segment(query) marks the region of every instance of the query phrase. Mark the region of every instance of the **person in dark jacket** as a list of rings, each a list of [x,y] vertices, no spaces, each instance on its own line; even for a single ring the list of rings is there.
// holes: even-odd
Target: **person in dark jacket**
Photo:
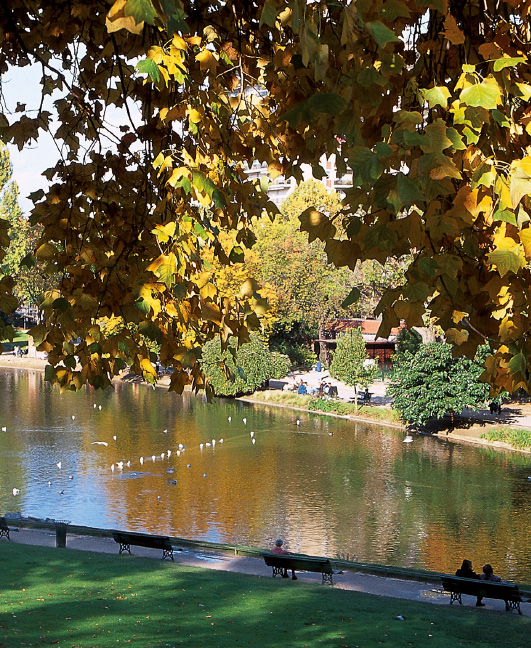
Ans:
[[[472,568],[472,563],[469,559],[464,559],[460,568],[456,570],[456,576],[464,578],[480,579],[480,577]],[[476,602],[476,606],[481,607],[486,605],[482,603],[482,597],[478,596]]]

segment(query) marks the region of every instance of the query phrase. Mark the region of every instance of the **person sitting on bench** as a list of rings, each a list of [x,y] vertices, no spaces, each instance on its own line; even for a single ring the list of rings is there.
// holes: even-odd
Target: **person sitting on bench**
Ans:
[[[271,553],[279,555],[288,555],[289,553],[288,551],[282,548],[283,540],[279,538],[275,542],[273,548],[271,549]],[[295,575],[295,571],[296,570],[292,569],[292,580],[297,580],[297,576]],[[287,568],[282,575],[283,578],[288,578]]]
[[[480,579],[480,577],[472,568],[472,563],[469,559],[464,559],[460,568],[456,570],[455,575],[463,578]],[[481,601],[482,597],[477,596],[476,606],[485,606]]]
[[[501,578],[493,573],[493,569],[491,565],[487,563],[483,567],[483,573],[479,576],[480,580],[495,582],[502,582]],[[476,606],[482,606],[486,605],[481,602],[483,597],[478,596]],[[508,611],[509,607],[506,602],[506,608]]]

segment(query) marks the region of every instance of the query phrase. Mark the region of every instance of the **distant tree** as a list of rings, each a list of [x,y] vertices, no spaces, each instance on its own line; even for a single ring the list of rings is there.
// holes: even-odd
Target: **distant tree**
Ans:
[[[367,357],[366,347],[360,328],[356,328],[340,336],[337,341],[337,346],[330,367],[330,375],[335,378],[355,388],[355,401],[357,410],[357,399],[359,389],[368,387],[373,380],[378,371],[377,360],[372,360]]]
[[[394,398],[394,408],[398,410],[403,420],[411,424],[424,425],[431,419],[440,419],[447,413],[453,415],[459,413],[466,407],[476,409],[488,400],[489,386],[478,380],[484,370],[483,363],[486,353],[482,347],[479,355],[474,361],[463,357],[452,357],[452,345],[436,342],[420,346],[416,353],[406,352],[396,356],[395,368],[392,385],[388,388],[387,393]]]
[[[220,339],[210,341],[205,345],[201,362],[202,369],[212,386],[215,396],[234,396],[252,393],[262,386],[264,382],[271,378],[282,378],[286,376],[290,369],[289,357],[270,351],[266,346],[254,333],[250,337],[250,342],[239,347],[237,339],[233,337],[229,338],[228,348],[222,351]]]

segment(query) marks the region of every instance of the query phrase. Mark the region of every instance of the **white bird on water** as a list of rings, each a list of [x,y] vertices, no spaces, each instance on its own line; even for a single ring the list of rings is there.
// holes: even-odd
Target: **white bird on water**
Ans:
[[[112,439],[116,441],[117,440],[117,436],[115,434],[112,438],[114,438]]]
[[[123,470],[123,463],[121,460],[120,462],[116,462],[118,463],[116,464],[119,470]]]
[[[171,454],[171,450],[167,450],[167,458],[169,459],[172,453]]]
[[[298,418],[296,421],[296,425],[299,426],[300,426],[300,421]]]
[[[2,427],[2,431],[5,432],[7,431],[7,427],[3,426],[5,427]]]
[[[413,437],[409,435],[408,435],[404,438],[403,442],[406,443],[411,443],[413,441]]]
[[[62,465],[62,462],[60,461],[56,464],[59,469],[61,469]]]
[[[140,457],[139,461],[142,466],[144,462],[144,458],[142,457]]]
[[[152,457],[151,456],[153,462],[155,462],[156,458],[155,454],[154,456],[153,454]]]
[[[76,415],[72,415],[71,417],[73,422],[74,421],[76,417],[74,416]]]
[[[92,442],[92,445],[97,445],[108,446],[108,443],[103,441],[95,441],[97,442]]]
[[[95,403],[94,402],[93,408],[96,409],[97,408],[97,404]]]
[[[12,492],[14,497],[20,493],[20,489],[16,488],[13,488]]]
[[[162,461],[165,457],[165,454],[166,453],[162,452],[161,455],[160,454]]]
[[[252,443],[255,444],[256,443],[256,439],[254,438],[252,438]]]
[[[100,404],[98,407],[99,410],[102,410],[102,406]]]
[[[201,443],[199,445],[201,452],[203,449],[204,445],[205,444]]]
[[[223,438],[220,438],[219,443],[222,444],[223,442]]]
[[[205,443],[206,447],[210,447],[211,445],[211,443],[207,442]]]
[[[114,472],[115,468],[114,462],[111,466],[111,471]]]
[[[243,418],[243,423],[246,424],[247,423],[247,419],[245,418]]]
[[[176,452],[177,456],[180,456],[181,452],[182,451],[178,450]]]
[[[250,433],[250,437],[253,438],[254,437],[254,433],[252,430]]]
[[[214,438],[212,441],[212,446],[214,447],[216,443],[216,441]]]
[[[232,418],[230,415],[228,418],[228,422],[231,422]]]

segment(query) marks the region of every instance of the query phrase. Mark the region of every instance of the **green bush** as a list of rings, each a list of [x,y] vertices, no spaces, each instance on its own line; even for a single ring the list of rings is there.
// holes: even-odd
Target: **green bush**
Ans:
[[[229,340],[229,348],[223,351],[221,349],[221,343],[219,339],[208,342],[203,349],[201,364],[203,371],[210,381],[215,394],[219,396],[237,396],[252,393],[261,387],[270,378],[280,379],[286,376],[290,369],[290,362],[288,357],[275,352],[271,352],[263,342],[255,335],[251,335],[251,340],[237,349],[237,340],[233,336]]]
[[[311,368],[317,360],[316,354],[311,351],[306,345],[284,340],[276,340],[272,346],[273,350],[277,352],[288,356],[293,366],[296,366],[305,369]]]

